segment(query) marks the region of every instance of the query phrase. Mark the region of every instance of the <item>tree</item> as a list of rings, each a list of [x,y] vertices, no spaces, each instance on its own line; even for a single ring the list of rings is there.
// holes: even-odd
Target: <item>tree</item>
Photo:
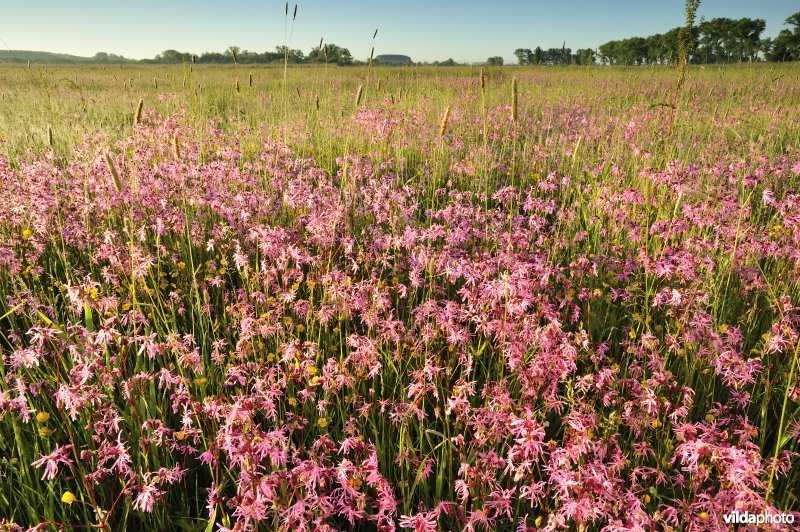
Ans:
[[[575,53],[573,57],[574,63],[580,65],[589,65],[594,64],[594,53],[592,49],[578,49]]]
[[[501,66],[505,63],[504,62],[503,58],[500,56],[492,56],[494,57],[489,57],[487,60],[487,64],[491,66]]]
[[[770,38],[764,38],[759,41],[759,52],[763,55],[765,59],[768,59],[771,54],[773,47],[773,40]]]
[[[793,61],[800,60],[800,12],[797,12],[786,19],[785,23],[795,27],[792,29],[785,29],[780,32],[776,38],[772,41],[770,49],[767,55],[767,59],[774,61]]]
[[[728,51],[726,46],[733,23],[732,19],[724,18],[716,18],[709,21],[703,20],[698,26],[699,33],[697,54],[703,63],[723,63],[729,61]]]
[[[733,29],[733,33],[737,54],[740,60],[748,60],[752,61],[757,58],[758,53],[760,49],[761,33],[766,29],[766,21],[762,19],[756,19],[742,18],[735,22]]]
[[[519,65],[530,65],[534,64],[534,53],[529,49],[518,48],[513,52],[516,57]]]
[[[619,41],[610,41],[599,46],[598,50],[601,60],[605,64],[619,64]]]
[[[154,61],[158,63],[179,63],[191,61],[191,54],[179,52],[175,50],[170,49],[163,52],[155,57]]]
[[[538,46],[534,49],[533,60],[535,65],[540,65],[542,61],[542,56],[543,52],[541,48]]]
[[[716,18],[709,20],[702,20],[697,26],[674,28],[664,34],[655,34],[645,38],[635,37],[605,43],[599,47],[599,59],[605,64],[637,65],[670,63],[677,60],[680,42],[686,43],[687,60],[693,63],[723,63],[757,59],[760,52],[770,50],[766,55],[775,52],[772,41],[762,41],[760,37],[766,26],[765,20],[744,18],[735,20],[727,18]]]
[[[291,49],[283,45],[279,45],[281,46],[276,46],[275,53],[278,57],[278,62],[282,62],[288,59],[288,63],[303,63],[306,59],[302,51],[298,49]]]
[[[331,43],[313,48],[307,57],[308,62],[319,63],[336,64],[340,66],[349,66],[353,64],[353,60],[351,52],[347,49]]]
[[[681,31],[681,27],[675,27],[661,36],[662,62],[673,63],[677,61],[678,53],[678,44]]]
[[[238,62],[238,55],[241,49],[237,46],[230,46],[226,51],[227,54],[231,55],[232,58],[234,62]]]

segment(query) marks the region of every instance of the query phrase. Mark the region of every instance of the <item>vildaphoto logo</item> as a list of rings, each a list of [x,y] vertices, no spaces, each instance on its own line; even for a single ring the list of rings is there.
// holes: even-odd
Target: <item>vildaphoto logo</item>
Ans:
[[[793,514],[773,513],[766,512],[757,514],[746,511],[744,512],[735,511],[725,514],[723,517],[726,524],[793,524],[795,521],[795,517]]]

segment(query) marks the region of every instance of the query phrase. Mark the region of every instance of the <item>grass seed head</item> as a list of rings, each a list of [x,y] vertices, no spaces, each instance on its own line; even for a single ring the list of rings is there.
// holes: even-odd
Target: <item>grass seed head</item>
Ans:
[[[512,87],[511,110],[511,118],[513,122],[517,122],[518,116],[518,91],[517,80],[515,76],[512,80]]]
[[[140,98],[134,116],[134,125],[139,125],[141,120],[143,108],[144,103],[142,98]]]
[[[450,111],[451,109],[449,105],[448,105],[445,110],[442,117],[440,124],[439,132],[439,136],[443,136],[446,132],[447,127],[450,115]]]
[[[360,105],[363,94],[363,84],[360,84],[357,90],[355,101],[355,105],[357,109]]]

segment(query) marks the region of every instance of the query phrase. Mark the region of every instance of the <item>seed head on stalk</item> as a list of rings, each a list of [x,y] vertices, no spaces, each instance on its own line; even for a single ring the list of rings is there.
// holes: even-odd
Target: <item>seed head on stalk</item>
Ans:
[[[140,124],[143,108],[143,103],[144,103],[142,98],[141,97],[138,103],[134,117],[134,125],[138,125]]]

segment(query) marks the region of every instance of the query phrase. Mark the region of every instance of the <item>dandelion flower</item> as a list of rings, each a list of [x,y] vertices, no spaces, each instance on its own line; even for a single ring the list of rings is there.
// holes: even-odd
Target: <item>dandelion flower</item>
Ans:
[[[61,499],[61,501],[67,505],[71,505],[76,499],[75,495],[70,491],[66,491],[62,494]]]
[[[50,414],[46,412],[41,412],[37,413],[36,418],[39,423],[46,423],[50,418]]]

